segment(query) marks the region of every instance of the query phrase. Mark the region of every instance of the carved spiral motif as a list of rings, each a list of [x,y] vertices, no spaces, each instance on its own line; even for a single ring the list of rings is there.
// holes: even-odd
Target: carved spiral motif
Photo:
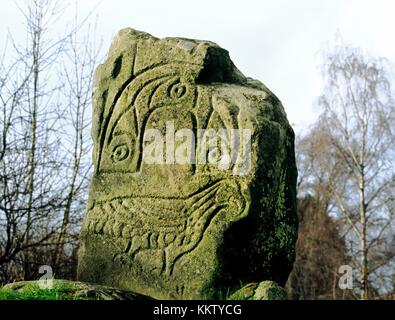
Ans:
[[[129,157],[129,152],[130,152],[128,147],[126,144],[122,144],[115,147],[113,151],[112,157],[115,162],[118,162],[124,160]]]
[[[185,85],[181,83],[175,83],[170,89],[170,97],[174,99],[178,99],[185,95],[187,89]]]

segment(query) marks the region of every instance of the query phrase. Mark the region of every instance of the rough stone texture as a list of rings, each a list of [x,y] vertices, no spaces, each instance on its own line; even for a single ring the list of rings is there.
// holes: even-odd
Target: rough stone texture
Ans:
[[[232,294],[228,299],[231,300],[286,300],[286,294],[285,290],[273,281],[263,281],[259,283],[251,283],[243,287]]]
[[[158,39],[146,33],[130,29],[120,31],[113,41],[106,61],[96,69],[94,85],[92,137],[94,141],[93,160],[95,169],[91,184],[88,204],[80,239],[78,275],[81,281],[104,284],[141,293],[159,299],[208,299],[218,297],[220,292],[233,292],[242,283],[272,280],[284,286],[294,260],[294,249],[297,233],[296,196],[296,169],[294,155],[294,133],[288,122],[281,102],[261,82],[245,77],[233,64],[227,51],[212,42],[175,38]],[[145,146],[143,139],[147,129],[156,128],[164,132],[168,121],[174,121],[175,131],[182,128],[199,129],[251,129],[251,161],[246,175],[235,174],[239,162],[225,170],[211,164],[148,164],[142,159]]]
[[[52,288],[45,290],[55,290],[59,300],[151,300],[151,298],[146,296],[127,291],[124,291],[106,286],[91,284],[80,282],[64,280],[56,280],[52,280]],[[1,290],[8,290],[13,291],[18,294],[29,293],[36,291],[37,292],[41,290],[39,281],[22,281],[5,285]]]

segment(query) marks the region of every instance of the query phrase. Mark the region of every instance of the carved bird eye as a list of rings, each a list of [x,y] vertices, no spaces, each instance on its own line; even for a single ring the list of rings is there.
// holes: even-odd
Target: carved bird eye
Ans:
[[[169,94],[171,98],[178,99],[182,97],[186,92],[187,90],[185,85],[181,83],[175,83],[177,84],[173,84],[170,89]]]
[[[123,145],[119,145],[114,148],[112,156],[113,160],[117,162],[124,160],[129,156],[129,149],[127,145],[125,144],[121,144]]]

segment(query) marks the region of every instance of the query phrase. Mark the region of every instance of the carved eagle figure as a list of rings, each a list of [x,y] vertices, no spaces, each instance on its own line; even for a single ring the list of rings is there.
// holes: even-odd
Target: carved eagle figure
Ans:
[[[172,119],[178,128],[189,127],[195,130],[199,127],[218,126],[222,128],[237,126],[237,112],[233,117],[219,104],[215,108],[210,100],[202,113],[198,109],[198,87],[194,83],[188,70],[193,70],[194,66],[176,63],[153,67],[138,74],[126,84],[113,103],[107,103],[107,111],[103,113],[101,126],[97,131],[97,137],[95,174],[103,179],[113,176],[128,177],[127,188],[123,187],[121,193],[111,190],[100,199],[96,199],[92,202],[85,220],[84,228],[90,232],[117,239],[122,238],[126,245],[118,249],[113,257],[132,263],[140,255],[149,255],[155,270],[170,276],[176,261],[183,255],[193,250],[202,239],[211,221],[219,214],[231,215],[234,221],[240,218],[246,210],[246,202],[237,180],[221,175],[213,176],[208,180],[188,189],[189,182],[201,174],[192,164],[181,167],[158,165],[149,166],[143,163],[144,135],[146,129],[155,127],[162,131],[166,120]],[[157,175],[164,181],[169,185],[157,186]],[[159,191],[154,195],[146,191],[151,189]],[[174,174],[185,171],[181,178]]]

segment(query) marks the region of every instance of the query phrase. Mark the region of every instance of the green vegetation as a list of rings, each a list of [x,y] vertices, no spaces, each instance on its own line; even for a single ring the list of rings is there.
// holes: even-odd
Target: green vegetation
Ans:
[[[42,288],[39,281],[23,281],[9,284],[0,289],[0,300],[148,300],[151,298],[128,291],[124,291],[109,287],[81,282],[56,279],[53,282],[51,288]]]
[[[73,293],[68,291],[64,285],[60,282],[55,282],[52,288],[40,288],[38,284],[34,284],[28,285],[21,290],[17,290],[10,288],[6,287],[0,289],[0,300],[70,300],[83,299],[85,298],[75,296]]]

